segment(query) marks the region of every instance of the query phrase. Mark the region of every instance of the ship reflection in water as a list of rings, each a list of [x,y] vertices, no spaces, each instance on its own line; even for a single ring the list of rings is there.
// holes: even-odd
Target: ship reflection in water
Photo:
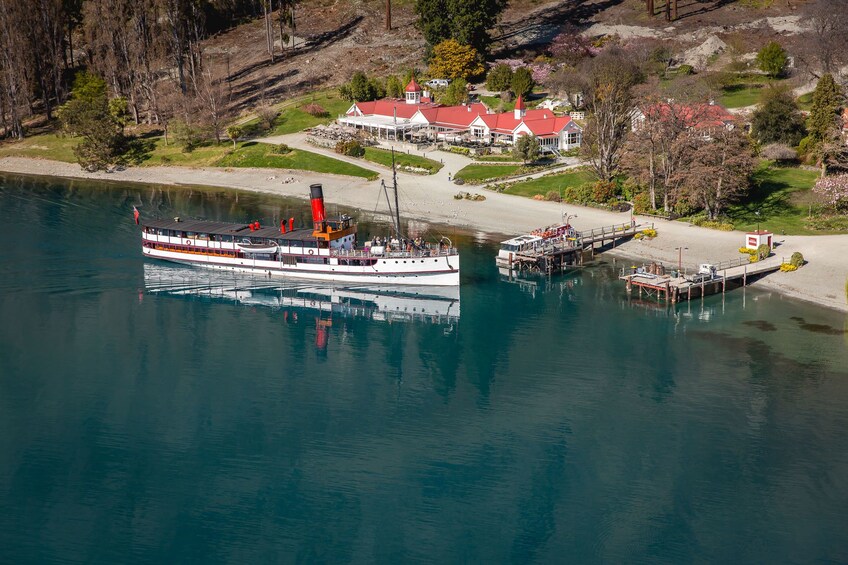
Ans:
[[[386,322],[414,322],[445,326],[445,333],[451,333],[460,316],[459,287],[368,285],[338,285],[292,282],[240,274],[185,267],[144,263],[144,284],[146,293],[200,298],[267,308],[282,311],[282,319],[289,324],[314,317],[316,330],[315,345],[319,352],[326,352],[333,320],[339,318],[352,318]]]

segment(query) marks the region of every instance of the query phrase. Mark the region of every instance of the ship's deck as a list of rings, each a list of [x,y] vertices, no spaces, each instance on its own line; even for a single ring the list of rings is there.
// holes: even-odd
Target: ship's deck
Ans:
[[[150,219],[141,222],[144,227],[177,231],[199,234],[227,235],[276,239],[291,239],[295,240],[314,239],[312,228],[297,228],[282,234],[278,226],[264,226],[252,231],[249,224],[236,224],[228,222],[221,222],[201,220],[162,220]]]

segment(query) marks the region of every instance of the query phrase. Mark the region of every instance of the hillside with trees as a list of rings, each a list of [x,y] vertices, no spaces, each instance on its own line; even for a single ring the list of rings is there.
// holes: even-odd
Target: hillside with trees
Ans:
[[[225,151],[259,154],[239,143],[259,133],[288,133],[328,121],[351,101],[400,96],[409,76],[454,79],[450,87],[433,91],[437,100],[451,105],[469,100],[466,80],[490,89],[481,99],[497,110],[508,110],[518,94],[533,105],[546,96],[568,109],[586,114],[582,157],[603,186],[596,194],[633,201],[640,211],[670,215],[700,214],[714,222],[753,198],[772,198],[760,188],[776,166],[808,166],[824,177],[844,173],[848,157],[841,131],[848,53],[848,0],[801,2],[706,1],[697,3],[516,0],[313,0],[35,0],[28,5],[12,0],[0,0],[0,135],[11,141],[52,132],[60,134],[37,145],[70,156],[89,169],[136,163],[200,162],[200,154],[216,162],[257,162],[225,155]],[[698,111],[715,101],[731,109],[740,127],[699,135],[692,134]],[[641,129],[631,127],[633,109],[663,106],[668,106],[663,116],[645,115]]]

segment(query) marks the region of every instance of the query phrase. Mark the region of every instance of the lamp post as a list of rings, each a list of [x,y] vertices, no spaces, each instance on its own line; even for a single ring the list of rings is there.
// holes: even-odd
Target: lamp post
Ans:
[[[678,271],[682,270],[682,251],[684,250],[688,250],[688,247],[679,247],[675,249],[679,251],[678,262]]]
[[[759,225],[760,213],[760,209],[758,209],[755,211],[756,221],[756,231],[759,236]]]
[[[575,214],[568,214],[564,211],[562,214],[563,220],[564,218],[563,222],[565,225],[569,225],[569,222],[570,218],[575,218],[579,217]]]

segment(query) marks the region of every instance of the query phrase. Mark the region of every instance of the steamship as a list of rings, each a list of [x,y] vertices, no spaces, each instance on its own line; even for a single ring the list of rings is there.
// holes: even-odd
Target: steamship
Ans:
[[[284,277],[349,283],[454,286],[459,285],[459,253],[446,238],[437,244],[412,242],[401,236],[398,216],[394,237],[366,242],[361,246],[357,245],[356,223],[347,214],[334,219],[326,219],[322,186],[314,183],[310,188],[313,227],[309,228],[295,228],[293,219],[273,227],[263,226],[256,222],[245,224],[175,219],[171,220],[141,220],[143,256],[216,269]]]

